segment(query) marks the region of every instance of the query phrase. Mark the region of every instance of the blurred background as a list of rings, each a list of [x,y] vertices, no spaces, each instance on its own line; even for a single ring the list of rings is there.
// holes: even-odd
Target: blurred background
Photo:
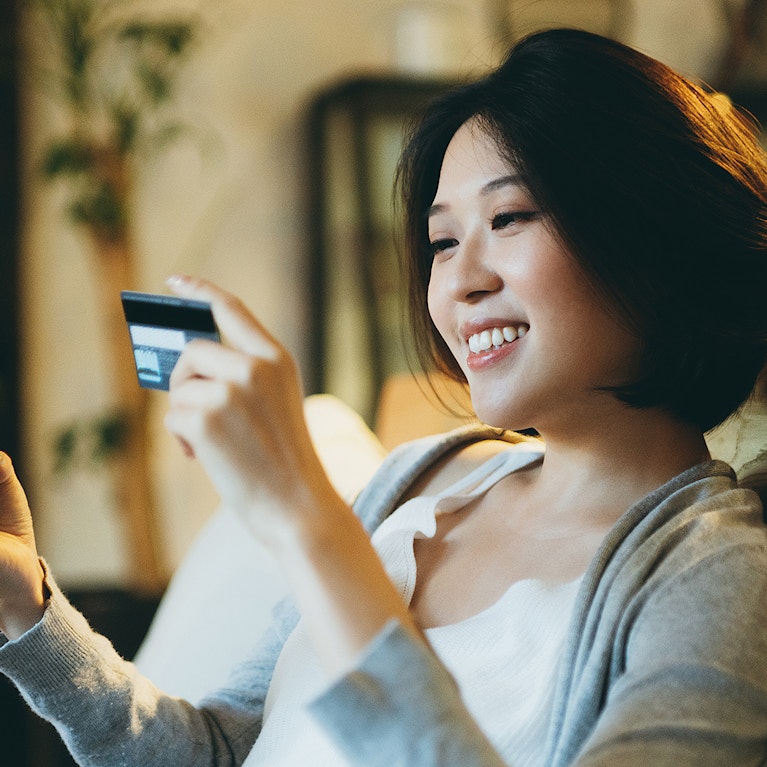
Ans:
[[[165,394],[137,391],[127,333],[120,323],[119,289],[163,292],[166,275],[182,271],[210,278],[239,295],[299,360],[307,392],[331,391],[352,407],[381,435],[379,404],[384,385],[408,368],[400,339],[400,291],[392,232],[391,182],[404,124],[433,95],[496,64],[512,40],[544,26],[576,26],[616,37],[713,86],[760,114],[767,94],[766,3],[746,0],[401,0],[249,1],[153,0],[4,0],[0,12],[0,446],[13,455],[34,510],[39,546],[61,584],[110,629],[131,654],[166,583],[218,501],[196,464],[187,460],[161,426]],[[9,692],[7,722],[20,749],[2,764],[42,766],[67,763],[54,746],[31,746],[19,733],[29,726]],[[408,433],[385,435],[387,447]]]

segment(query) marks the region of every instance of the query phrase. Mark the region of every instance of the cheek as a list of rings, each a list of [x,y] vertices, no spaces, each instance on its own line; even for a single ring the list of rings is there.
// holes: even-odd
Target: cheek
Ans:
[[[439,331],[443,336],[443,314],[444,310],[440,298],[441,292],[438,288],[432,274],[427,287],[427,308],[432,321]]]
[[[452,331],[453,325],[453,318],[451,312],[451,305],[444,287],[440,285],[439,281],[432,278],[429,283],[426,296],[428,312],[434,326],[452,353],[456,354],[455,343],[455,335]]]
[[[465,377],[467,372],[462,363],[463,356],[461,349],[462,345],[457,336],[456,319],[454,311],[455,305],[449,298],[448,294],[438,281],[432,280],[429,284],[427,294],[427,303],[430,317],[434,327],[444,343],[444,348],[437,353],[440,369],[450,369],[456,374],[461,369],[461,375]]]

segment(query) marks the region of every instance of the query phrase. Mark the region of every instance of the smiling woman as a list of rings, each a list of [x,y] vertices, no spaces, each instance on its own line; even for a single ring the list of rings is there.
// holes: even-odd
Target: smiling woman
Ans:
[[[573,30],[552,30],[522,40],[493,73],[438,100],[415,129],[402,163],[414,330],[432,363],[468,385],[477,412],[487,423],[402,445],[388,456],[350,507],[333,486],[311,441],[296,364],[282,345],[237,298],[208,281],[177,274],[168,284],[180,297],[209,303],[225,344],[196,339],[185,347],[171,377],[166,427],[199,462],[227,505],[275,558],[292,596],[276,610],[274,623],[223,688],[193,706],[154,688],[85,624],[37,556],[30,509],[7,456],[0,456],[0,626],[9,640],[0,647],[0,665],[42,716],[55,722],[78,760],[92,767],[125,765],[377,767],[632,767],[704,764],[710,767],[762,764],[767,757],[767,534],[758,495],[738,485],[731,466],[711,460],[702,434],[747,398],[767,357],[767,307],[760,292],[767,281],[767,160],[748,126],[722,97],[713,97],[656,61],[607,39]],[[529,425],[541,439],[511,431]]]

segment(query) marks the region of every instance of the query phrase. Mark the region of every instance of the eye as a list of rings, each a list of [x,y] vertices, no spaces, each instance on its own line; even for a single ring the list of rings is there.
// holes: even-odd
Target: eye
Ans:
[[[434,257],[447,250],[458,245],[457,239],[453,238],[441,238],[430,242],[430,250],[432,257]]]
[[[501,212],[494,215],[491,220],[491,228],[494,230],[501,230],[517,224],[533,220],[540,216],[540,211],[531,210],[527,211],[511,211]]]

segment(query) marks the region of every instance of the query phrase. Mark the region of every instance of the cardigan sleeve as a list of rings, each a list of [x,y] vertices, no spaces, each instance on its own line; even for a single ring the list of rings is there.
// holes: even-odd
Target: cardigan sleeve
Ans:
[[[391,622],[371,643],[355,668],[332,686],[310,705],[310,710],[352,765],[363,767],[388,767],[395,765],[418,767],[504,767],[505,763],[497,753],[466,708],[453,678],[425,643],[414,638],[396,622]]]
[[[19,639],[6,642],[0,649],[0,670],[14,682],[31,708],[54,725],[77,762],[84,767],[159,767],[174,764],[196,767],[233,767],[244,762],[260,729],[266,692],[276,658],[294,618],[289,609],[279,616],[273,628],[262,638],[251,658],[232,675],[232,684],[203,701],[198,708],[178,698],[165,695],[115,651],[107,639],[92,630],[83,616],[70,605],[51,577],[47,578],[51,596],[42,620]]]

